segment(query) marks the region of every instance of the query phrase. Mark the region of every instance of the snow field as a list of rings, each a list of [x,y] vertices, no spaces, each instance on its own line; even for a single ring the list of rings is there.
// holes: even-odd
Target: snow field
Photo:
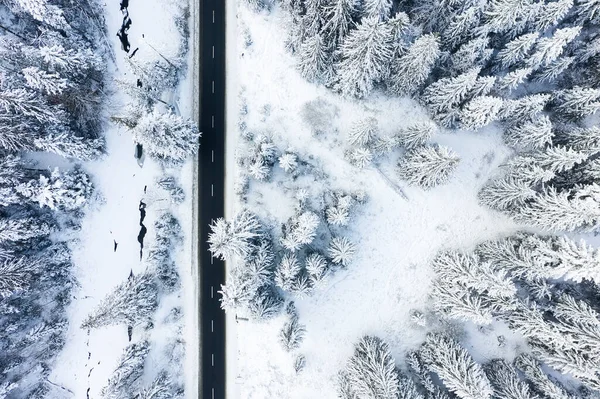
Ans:
[[[363,334],[377,335],[389,344],[398,363],[402,362],[405,351],[419,347],[427,331],[410,322],[410,310],[427,308],[429,286],[434,275],[428,263],[441,248],[472,249],[476,243],[515,232],[519,227],[507,217],[480,207],[476,193],[510,153],[493,125],[476,133],[459,132],[452,134],[442,131],[430,141],[448,146],[460,156],[461,160],[449,183],[427,191],[408,186],[397,178],[395,170],[400,151],[381,157],[377,162],[382,173],[406,193],[408,200],[403,199],[372,165],[362,170],[350,165],[344,158],[347,136],[352,123],[368,116],[377,117],[382,135],[395,133],[398,129],[428,119],[424,110],[409,99],[389,99],[377,94],[361,102],[342,99],[328,90],[306,82],[295,69],[295,62],[284,46],[286,32],[279,9],[267,14],[256,14],[242,5],[238,9],[239,86],[248,106],[248,115],[244,117],[250,132],[269,135],[282,153],[289,148],[324,173],[324,179],[302,176],[292,182],[277,165],[273,169],[270,183],[251,180],[247,204],[238,203],[238,209],[244,205],[274,225],[281,224],[294,214],[295,192],[300,187],[308,189],[313,199],[325,190],[365,191],[368,199],[365,205],[356,205],[347,234],[357,245],[357,252],[347,270],[340,270],[330,277],[326,285],[305,299],[292,298],[298,307],[300,323],[306,325],[306,336],[297,353],[306,356],[306,368],[297,375],[293,369],[294,354],[286,353],[279,344],[277,334],[284,322],[285,315],[263,323],[240,320],[235,327],[237,332],[236,387],[241,398],[336,398],[336,376],[352,353],[353,346]],[[467,330],[466,345],[477,361],[496,357],[512,358],[517,347],[524,345],[524,341],[510,333],[504,325],[496,323],[492,332],[480,332],[474,327]],[[509,342],[503,347],[499,347],[497,337],[503,333]],[[244,45],[247,28],[253,44],[248,47]],[[322,128],[327,131],[316,135],[312,132]]]

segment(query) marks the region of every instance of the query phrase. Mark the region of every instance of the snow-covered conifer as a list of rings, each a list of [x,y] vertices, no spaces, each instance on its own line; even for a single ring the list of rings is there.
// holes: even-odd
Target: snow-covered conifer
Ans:
[[[198,150],[198,140],[200,134],[196,125],[193,121],[185,119],[172,113],[163,113],[155,111],[141,117],[136,127],[132,130],[133,138],[135,142],[143,145],[145,151],[159,160],[168,164],[179,164],[189,157],[195,154]]]
[[[39,46],[39,54],[48,66],[60,72],[65,72],[69,75],[76,75],[85,74],[91,71],[98,71],[102,69],[103,61],[101,56],[88,48],[81,48],[77,49],[71,48],[66,48],[61,44]]]
[[[60,95],[67,89],[68,85],[67,79],[61,78],[59,74],[46,72],[37,67],[27,67],[22,70],[27,86],[46,94],[55,95]]]
[[[98,328],[111,325],[124,324],[133,326],[145,322],[150,321],[158,305],[158,289],[156,284],[154,275],[148,272],[144,272],[140,274],[133,274],[124,282],[119,285],[110,293],[101,302],[83,322],[81,327],[89,329],[94,328]]]
[[[303,370],[306,364],[306,359],[304,355],[299,355],[295,358],[294,363],[294,371],[298,374]]]
[[[0,242],[4,241],[15,242],[28,240],[32,238],[48,236],[49,234],[53,232],[55,227],[49,223],[40,219],[32,217],[28,217],[26,218],[16,218],[12,219],[2,218],[0,220]]]
[[[533,30],[542,32],[551,27],[557,25],[566,17],[573,6],[574,0],[558,0],[553,2],[549,2],[543,5],[542,9],[533,22]]]
[[[575,8],[576,13],[580,22],[584,22],[588,21],[595,24],[600,24],[600,1],[596,0],[577,0]]]
[[[561,386],[556,382],[552,380],[545,374],[540,365],[531,355],[525,354],[520,354],[515,361],[515,366],[520,370],[539,393],[550,399],[571,399],[571,395]]]
[[[65,121],[65,112],[59,108],[51,106],[44,100],[44,97],[33,91],[22,88],[14,89],[5,89],[0,90],[0,109],[11,114],[16,118],[24,117],[25,118],[32,118],[41,124],[49,124],[62,125]]]
[[[447,182],[457,166],[459,161],[458,155],[448,148],[443,146],[424,146],[411,151],[399,162],[398,169],[399,176],[413,185],[417,185],[425,189],[428,189]]]
[[[485,185],[479,192],[478,197],[481,203],[493,209],[500,210],[506,210],[523,205],[526,201],[535,197],[536,193],[531,187],[529,182],[518,180],[510,176],[493,180]]]
[[[443,78],[438,80],[427,87],[423,92],[422,99],[427,106],[435,113],[440,113],[449,110],[458,105],[464,100],[471,89],[475,86],[480,69],[475,68],[454,78]]]
[[[448,336],[443,334],[430,334],[421,351],[428,368],[437,374],[444,384],[461,399],[490,399],[493,394],[492,387],[481,366],[474,361],[467,351],[454,340]]]
[[[564,47],[578,36],[581,30],[581,27],[569,27],[556,30],[552,37],[548,37],[540,38],[536,43],[534,53],[527,60],[527,64],[533,68],[537,68],[550,65],[554,61],[563,53]]]
[[[411,95],[425,82],[440,54],[439,44],[439,40],[434,34],[427,34],[416,39],[414,43],[410,46],[406,53],[394,60],[392,67],[392,72],[390,77],[391,85],[391,90],[397,94],[404,95]]]
[[[383,21],[387,20],[390,16],[392,5],[392,0],[365,0],[363,7],[364,9],[364,16],[369,17],[377,17]]]
[[[528,33],[520,36],[507,43],[503,49],[498,52],[496,59],[500,69],[509,68],[522,62],[529,56],[535,44],[539,37],[539,33],[536,32],[532,33]]]
[[[398,397],[399,391],[399,382],[394,360],[392,356],[388,345],[377,337],[369,336],[364,336],[355,346],[353,355],[348,361],[345,370],[351,389],[357,397],[364,398],[394,399]]]
[[[553,100],[554,108],[557,112],[570,117],[579,118],[595,113],[600,107],[600,89],[576,87],[575,88],[559,91]]]
[[[356,30],[351,31],[344,40],[340,48],[341,59],[336,66],[338,77],[337,89],[345,95],[350,96],[363,97],[371,92],[375,83],[385,78],[388,73],[394,50],[392,29],[389,25],[380,21],[378,17],[363,18]]]
[[[326,259],[321,255],[317,253],[312,253],[307,256],[305,260],[305,268],[313,284],[321,282],[325,277],[327,273],[328,265]]]
[[[560,137],[558,139],[562,144],[567,145],[577,150],[592,154],[600,151],[600,126],[593,126],[589,128],[573,128],[567,131],[561,133]]]
[[[600,282],[600,251],[582,240],[578,242],[565,236],[560,237],[549,237],[547,240],[547,245],[541,245],[536,248],[538,253],[544,254],[547,257],[556,261],[551,268],[544,268],[540,269],[544,278],[559,279],[563,278],[569,280],[580,282],[585,279]]]
[[[279,293],[275,290],[273,286],[264,286],[259,289],[254,297],[250,301],[248,304],[248,310],[252,316],[254,318],[258,320],[267,320],[277,315],[281,311],[284,302]]]
[[[326,34],[332,44],[337,45],[343,41],[348,33],[355,25],[353,18],[357,11],[357,2],[354,0],[331,0],[324,6],[325,21],[326,21],[322,29]]]
[[[512,100],[505,100],[503,109],[501,113],[502,118],[507,120],[511,123],[516,123],[526,119],[535,117],[538,114],[542,112],[550,100],[550,95],[546,94],[532,94],[534,95],[529,95]]]
[[[431,138],[437,130],[437,126],[431,122],[420,122],[422,123],[417,123],[401,130],[397,136],[398,142],[408,150],[412,150],[426,144]]]
[[[285,171],[289,173],[290,172],[294,171],[297,167],[298,166],[297,157],[295,154],[286,152],[281,156],[278,159],[280,167]]]
[[[303,77],[309,81],[320,82],[326,85],[332,81],[334,73],[333,70],[333,61],[331,53],[325,40],[321,34],[318,33],[313,36],[306,39],[299,49],[299,56],[298,67]]]
[[[209,248],[213,255],[223,260],[231,260],[233,256],[238,256],[243,258],[248,256],[254,248],[253,240],[260,236],[261,225],[255,215],[245,210],[237,214],[230,222],[220,217],[210,225],[211,231],[208,238]]]
[[[484,28],[486,32],[499,33],[503,33],[510,32],[514,35],[519,34],[526,26],[528,22],[532,20],[537,16],[540,7],[532,0],[491,0],[483,11],[485,22]]]
[[[362,147],[352,149],[348,152],[347,156],[350,162],[351,163],[359,168],[364,168],[370,165],[373,159],[373,155],[372,151],[368,148]]]
[[[378,126],[378,122],[376,118],[372,117],[362,119],[358,120],[352,124],[351,129],[349,133],[348,140],[349,144],[355,146],[365,146],[373,141],[377,135],[379,130]]]
[[[490,325],[494,319],[489,305],[483,302],[480,295],[470,292],[463,286],[454,283],[445,279],[439,279],[434,282],[431,295],[434,300],[434,308],[439,312],[450,318],[470,322],[472,322],[477,325]]]
[[[280,262],[275,273],[275,281],[278,286],[283,290],[287,291],[291,290],[293,282],[299,275],[301,271],[301,267],[296,256],[294,252],[285,253]]]
[[[465,72],[474,67],[483,67],[491,57],[494,49],[489,48],[489,39],[486,37],[478,37],[461,45],[456,52],[451,55],[450,60],[452,66],[452,70],[457,73]]]
[[[107,384],[101,391],[103,397],[109,399],[116,399],[124,397],[132,396],[141,382],[141,377],[144,372],[144,366],[146,358],[150,351],[150,345],[148,341],[141,341],[127,346],[123,352],[112,374],[109,378]]]
[[[14,292],[25,289],[39,264],[38,262],[32,261],[25,258],[11,258],[0,261],[0,297],[4,297],[8,296]]]
[[[450,399],[449,395],[439,386],[434,383],[424,361],[421,353],[417,351],[410,351],[406,357],[406,362],[413,374],[417,376],[421,385],[427,393],[427,399]]]
[[[464,106],[461,111],[461,124],[467,129],[474,130],[483,127],[497,119],[497,117],[501,110],[503,105],[503,101],[500,97],[485,96],[481,96],[473,99]]]
[[[290,251],[296,251],[303,245],[310,244],[313,240],[315,238],[317,229],[320,223],[320,219],[314,212],[307,211],[290,219],[290,221],[286,226],[283,237],[281,240],[283,246]]]
[[[152,383],[148,386],[139,391],[135,397],[139,399],[170,399],[173,397],[172,388],[172,380],[166,373],[162,372],[152,381]]]
[[[15,0],[15,4],[25,12],[31,15],[36,20],[47,24],[57,29],[65,29],[70,27],[65,19],[62,11],[58,6],[51,4],[46,0]]]
[[[454,15],[452,19],[443,32],[442,39],[445,45],[452,49],[461,43],[465,42],[467,37],[480,20],[481,16],[481,7],[475,5],[467,8],[464,12]]]
[[[345,237],[333,237],[329,245],[328,250],[329,255],[333,263],[342,265],[343,266],[347,266],[351,260],[356,250],[355,244]]]
[[[253,160],[248,166],[248,174],[255,179],[261,181],[265,180],[269,176],[270,168],[265,164],[263,159],[259,158],[260,159]]]
[[[529,77],[533,70],[531,67],[527,67],[523,68],[520,68],[508,73],[502,77],[497,81],[497,87],[501,90],[506,90],[510,91],[515,89],[521,84]]]
[[[104,140],[100,138],[94,139],[79,137],[72,134],[63,133],[59,134],[50,134],[34,139],[34,146],[39,150],[56,154],[63,157],[69,158],[73,158],[85,161],[97,159],[101,156],[104,150]]]
[[[478,96],[484,96],[488,94],[493,90],[497,80],[497,76],[479,76],[476,80],[474,85],[469,91],[467,98],[472,99]]]
[[[512,125],[507,128],[504,133],[504,136],[506,143],[513,147],[521,149],[542,149],[551,143],[553,138],[552,125],[549,117],[545,115],[537,116],[532,119],[527,119],[522,123]]]
[[[520,379],[515,368],[504,360],[500,359],[494,359],[486,366],[486,373],[494,389],[494,397],[498,399],[539,399],[538,396],[531,392],[528,384]]]
[[[290,352],[298,348],[303,340],[304,336],[306,330],[304,325],[300,324],[297,317],[291,317],[283,326],[279,333],[279,341],[280,343],[286,351]]]
[[[417,388],[416,384],[408,377],[400,375],[398,379],[399,380],[398,385],[399,390],[398,397],[402,399],[425,399],[425,397],[421,394]]]
[[[221,285],[221,290],[218,292],[221,294],[220,303],[221,303],[220,307],[226,311],[234,311],[243,307],[246,306],[253,297],[257,288],[254,284],[255,282],[249,279],[237,269],[234,269],[228,276],[225,285]]]
[[[326,213],[327,218],[327,222],[331,225],[338,226],[347,226],[349,219],[349,212],[348,208],[343,207],[339,206],[334,206],[327,208]]]

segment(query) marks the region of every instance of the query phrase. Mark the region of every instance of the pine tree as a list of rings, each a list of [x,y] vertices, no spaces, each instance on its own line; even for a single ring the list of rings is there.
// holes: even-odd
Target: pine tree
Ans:
[[[437,374],[444,384],[461,399],[490,399],[493,394],[492,387],[481,366],[474,361],[467,351],[451,338],[443,334],[430,334],[421,351],[428,368]]]
[[[425,82],[440,54],[439,44],[439,40],[434,34],[428,34],[420,37],[410,46],[407,52],[400,57],[394,60],[392,67],[392,73],[390,77],[391,83],[391,90],[395,93],[401,95],[412,95]]]
[[[376,118],[372,117],[368,117],[363,119],[358,120],[352,124],[351,129],[349,133],[348,140],[349,144],[353,146],[365,146],[373,142],[379,131],[378,122]]]
[[[341,58],[336,67],[338,78],[337,89],[345,95],[349,96],[364,97],[372,91],[375,83],[384,79],[387,75],[393,55],[393,40],[391,27],[377,18],[372,17],[363,19],[357,29],[350,32],[340,47]]]
[[[531,356],[527,354],[520,354],[515,361],[515,366],[522,372],[535,388],[540,393],[545,397],[551,399],[572,399],[571,395],[568,394],[565,389],[552,380],[545,374],[537,361]]]
[[[306,330],[304,325],[300,324],[297,317],[291,317],[283,326],[279,333],[279,342],[288,353],[296,349],[298,349],[303,339]]]
[[[526,27],[527,23],[537,17],[539,10],[538,4],[531,0],[490,0],[484,12],[485,26],[484,24],[485,31],[495,33],[503,33],[510,32],[514,35],[519,34]]]
[[[406,154],[405,158],[400,160],[398,167],[398,171],[400,178],[407,180],[409,184],[420,186],[421,188],[428,189],[447,182],[457,166],[459,161],[458,155],[448,148],[441,146],[427,146],[413,150]]]
[[[172,113],[162,113],[155,111],[142,116],[136,127],[132,130],[133,138],[136,143],[142,144],[144,148],[150,155],[167,164],[179,164],[198,151],[198,139],[200,136],[198,129],[193,121],[184,119]]]
[[[571,280],[579,283],[585,279],[600,283],[600,251],[589,245],[583,240],[577,242],[565,236],[561,237],[549,237],[546,241],[546,245],[541,245],[536,248],[537,252],[550,259],[554,260],[551,268],[541,268],[542,278],[553,279],[560,279]]]
[[[69,26],[64,17],[62,11],[58,6],[50,4],[45,0],[15,0],[15,4],[25,12],[31,15],[34,19],[47,24],[57,29],[67,29]]]
[[[560,0],[552,2],[544,4],[540,12],[533,23],[533,30],[542,32],[551,27],[557,25],[566,17],[573,6],[573,0]]]
[[[85,161],[97,159],[103,154],[105,142],[102,138],[94,139],[86,139],[82,137],[75,136],[72,134],[63,133],[61,134],[50,134],[34,139],[34,144],[35,148],[41,151],[53,153],[66,158],[73,158]]]
[[[453,49],[461,43],[465,42],[468,36],[477,25],[479,23],[481,16],[481,7],[476,5],[468,8],[463,12],[455,15],[454,16],[443,32],[442,39],[444,43],[448,48]]]
[[[452,71],[456,73],[461,73],[466,72],[472,68],[477,67],[484,67],[492,56],[493,50],[488,47],[489,43],[489,39],[486,37],[478,37],[461,45],[456,52],[451,55],[450,60],[452,67]]]
[[[356,246],[350,240],[345,237],[333,237],[329,245],[328,250],[331,260],[334,264],[338,264],[343,266],[347,266],[353,257],[356,250]]]
[[[378,17],[382,21],[386,21],[390,16],[392,5],[392,0],[365,0],[364,7],[364,17]]]
[[[50,106],[44,99],[35,92],[21,88],[15,89],[7,89],[0,90],[0,110],[12,115],[16,118],[32,118],[40,124],[64,125],[65,121],[65,113],[59,108]]]
[[[258,320],[267,320],[277,315],[282,310],[284,300],[274,288],[275,287],[269,285],[260,288],[252,299],[248,305],[248,310],[252,317]]]
[[[237,214],[230,222],[220,218],[211,224],[211,232],[208,239],[209,249],[213,255],[223,260],[230,260],[235,256],[245,258],[249,256],[255,247],[253,241],[260,236],[261,225],[255,215],[245,210]]]
[[[154,274],[146,272],[140,274],[132,275],[124,282],[119,285],[110,293],[106,296],[89,316],[82,323],[81,327],[88,329],[121,324],[131,326],[150,321],[158,305],[158,292]]]
[[[455,284],[445,279],[437,279],[433,285],[431,296],[434,300],[434,307],[436,311],[441,313],[450,318],[473,323],[477,325],[488,325],[492,323],[493,319],[493,315],[489,305],[483,301],[481,295],[469,291],[463,286]]]
[[[161,372],[153,381],[150,385],[144,388],[137,393],[135,397],[139,399],[169,399],[173,398],[172,387],[172,380],[165,372]]]
[[[412,150],[426,144],[431,138],[437,130],[437,126],[431,122],[421,122],[423,123],[418,123],[401,130],[397,135],[399,143],[407,149]]]
[[[294,280],[299,276],[301,271],[301,267],[296,256],[292,251],[288,253],[284,254],[278,267],[275,273],[275,282],[282,290],[287,291],[291,290]]]
[[[321,255],[317,253],[312,253],[306,257],[305,262],[305,268],[310,277],[313,284],[314,285],[319,283],[326,277],[328,269],[328,265],[326,259]]]
[[[501,69],[509,68],[518,64],[526,60],[526,59],[530,54],[539,37],[539,33],[535,32],[522,35],[514,39],[508,43],[506,45],[503,49],[499,51],[496,57],[498,68]]]
[[[333,80],[333,73],[332,56],[326,42],[321,34],[316,34],[310,37],[300,46],[298,67],[303,77],[309,81],[320,82],[326,85]]]
[[[579,118],[595,113],[600,107],[600,89],[575,87],[575,88],[564,90],[557,92],[553,101],[555,111],[568,117]]]
[[[347,156],[350,162],[355,166],[362,169],[370,165],[373,160],[373,155],[372,151],[368,148],[363,147],[359,147],[351,150],[348,152]]]
[[[422,97],[423,102],[435,113],[439,113],[447,111],[458,105],[464,100],[471,89],[475,86],[480,69],[475,68],[454,78],[443,78],[438,80],[427,87],[424,91]]]
[[[517,123],[527,119],[532,118],[543,111],[551,98],[549,94],[535,94],[521,97],[517,99],[504,101],[504,107],[501,114],[502,118],[507,120],[511,123]]]
[[[292,218],[286,226],[281,242],[285,248],[291,251],[297,251],[303,245],[310,244],[316,236],[316,231],[320,224],[320,219],[314,212],[306,211]]]
[[[560,144],[567,145],[576,150],[590,154],[594,154],[600,151],[600,126],[593,126],[589,128],[573,128],[560,134],[558,140]]]
[[[551,144],[553,136],[552,128],[552,124],[549,117],[545,115],[542,115],[530,120],[526,120],[522,123],[509,126],[504,133],[505,142],[510,146],[521,149],[542,149]],[[581,149],[576,147],[575,147],[575,149]]]
[[[467,103],[461,110],[461,121],[464,128],[474,130],[481,128],[492,122],[496,119],[502,108],[503,104],[503,100],[499,97],[483,96],[475,98]]]
[[[322,31],[326,33],[330,43],[335,47],[344,41],[348,33],[355,25],[353,18],[357,11],[357,4],[355,0],[329,0],[328,4],[324,7],[325,21]]]
[[[39,262],[32,261],[25,258],[9,258],[0,261],[0,297],[7,297],[17,291],[24,290],[29,284],[31,279],[39,266]]]
[[[533,393],[531,391],[527,383],[521,381],[515,368],[504,360],[496,359],[490,362],[486,368],[486,373],[493,386],[494,392],[494,397],[498,399],[539,399],[539,397]]]
[[[478,195],[480,203],[494,209],[503,211],[518,208],[523,205],[529,200],[535,198],[537,192],[532,189],[529,182],[518,180],[513,177],[507,177],[493,180],[484,186],[480,191]]]
[[[147,357],[150,351],[150,345],[148,341],[143,341],[128,345],[121,356],[118,363],[109,379],[107,384],[102,390],[102,397],[110,399],[116,399],[132,395],[140,384],[142,376],[144,372],[144,365]]]
[[[12,219],[2,218],[0,220],[0,242],[5,241],[13,242],[24,241],[34,238],[49,236],[54,231],[55,227],[41,218],[31,217],[26,218],[16,218]]]
[[[57,73],[51,73],[44,71],[37,67],[27,67],[22,70],[27,86],[35,90],[37,90],[43,93],[53,95],[61,95],[68,87],[68,83],[67,79],[63,78]]]
[[[498,80],[497,85],[498,89],[511,91],[517,88],[521,84],[526,81],[533,71],[532,67],[526,67],[524,68],[520,68],[508,73],[502,77]]]
[[[537,68],[550,65],[554,61],[563,53],[564,47],[578,36],[581,30],[581,27],[574,27],[572,28],[563,28],[555,31],[552,37],[546,37],[539,39],[536,43],[534,53],[528,58],[527,63],[530,67]]]
[[[355,346],[353,356],[348,360],[345,371],[351,389],[358,397],[363,398],[394,399],[398,397],[399,391],[399,381],[395,366],[395,362],[390,352],[389,346],[379,338],[371,336],[364,336]]]
[[[578,16],[579,21],[582,23],[588,21],[594,24],[600,24],[600,1],[596,0],[577,0],[576,4],[575,11]]]

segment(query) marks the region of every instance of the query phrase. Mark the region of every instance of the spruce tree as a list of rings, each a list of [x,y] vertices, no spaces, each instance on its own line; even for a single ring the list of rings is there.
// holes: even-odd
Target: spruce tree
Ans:
[[[487,125],[495,120],[503,107],[503,101],[500,97],[483,96],[479,96],[468,102],[461,110],[461,123],[464,128],[472,130],[478,129]]]
[[[394,60],[392,67],[392,73],[390,77],[391,83],[391,90],[397,94],[404,95],[402,94],[411,95],[425,82],[440,54],[438,38],[432,34],[428,34],[420,37],[411,45],[406,53],[400,57]]]
[[[503,49],[499,51],[496,57],[498,69],[503,69],[512,67],[524,61],[530,55],[535,43],[539,37],[539,33],[535,32],[522,35],[507,43]]]
[[[316,34],[310,37],[300,46],[298,67],[303,77],[309,81],[320,82],[326,85],[332,81],[333,77],[332,57],[327,44],[321,34]]]
[[[448,148],[441,146],[424,146],[408,152],[405,157],[399,161],[398,168],[399,176],[410,184],[419,186],[425,189],[428,189],[447,182],[457,166],[459,161],[458,155]]]
[[[552,125],[549,117],[545,115],[541,115],[529,120],[528,118],[521,123],[510,126],[504,131],[504,137],[507,144],[513,147],[521,149],[541,149],[551,144],[553,136]]]

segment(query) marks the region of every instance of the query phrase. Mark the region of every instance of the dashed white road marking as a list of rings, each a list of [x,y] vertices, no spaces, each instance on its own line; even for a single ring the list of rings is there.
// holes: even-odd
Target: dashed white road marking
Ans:
[[[214,150],[211,150],[211,160],[214,164]]]
[[[211,298],[214,298],[214,288],[215,287],[211,286]]]
[[[211,266],[213,263],[214,258],[212,255],[211,258]]]
[[[213,44],[212,49],[212,56],[213,60],[215,57],[214,56],[215,52],[215,48]]]
[[[215,12],[213,9],[212,14],[212,22],[215,23]]]
[[[214,368],[214,354],[211,354],[211,359],[212,365]]]
[[[211,118],[211,127],[214,128],[214,115],[212,115]]]
[[[214,186],[215,185],[211,184],[211,196],[214,196]]]
[[[215,91],[215,84],[213,79],[212,84],[212,92],[214,95]]]
[[[211,332],[214,332],[214,320],[211,320]]]
[[[214,388],[212,388],[212,399],[214,399]]]

